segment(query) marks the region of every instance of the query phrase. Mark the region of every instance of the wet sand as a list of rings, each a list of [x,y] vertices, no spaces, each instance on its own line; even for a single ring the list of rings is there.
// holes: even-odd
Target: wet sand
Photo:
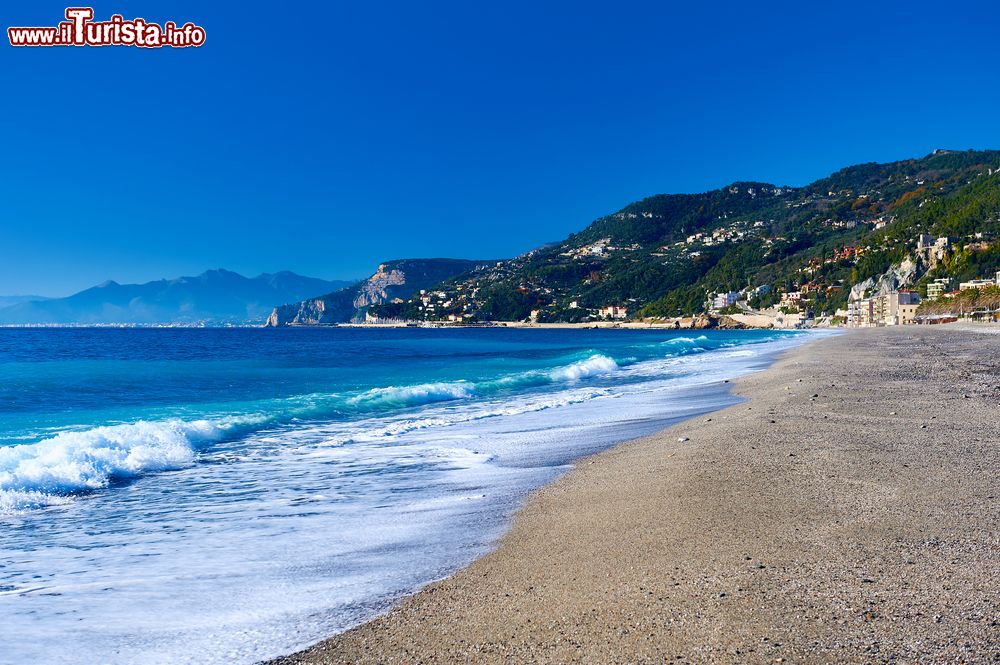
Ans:
[[[857,331],[794,349],[767,371],[734,381],[734,391],[749,401],[585,459],[570,474],[533,494],[496,550],[450,578],[428,586],[384,616],[275,663],[377,663],[528,662],[639,663],[686,662],[997,662],[1000,650],[1000,336],[942,326]]]

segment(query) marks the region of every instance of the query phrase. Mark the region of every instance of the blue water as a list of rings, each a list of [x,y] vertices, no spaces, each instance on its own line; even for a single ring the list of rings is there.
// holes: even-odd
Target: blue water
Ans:
[[[340,329],[1,329],[0,341],[0,662],[249,663],[293,650],[371,617],[422,584],[448,574],[489,549],[527,493],[564,472],[573,459],[733,401],[720,381],[765,366],[776,351],[803,342],[809,335],[772,331],[684,332],[607,330],[403,329]]]

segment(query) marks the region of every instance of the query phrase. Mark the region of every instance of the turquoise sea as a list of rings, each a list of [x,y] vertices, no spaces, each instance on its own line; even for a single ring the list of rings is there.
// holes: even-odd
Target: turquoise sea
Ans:
[[[333,329],[0,329],[0,663],[249,663],[295,650],[367,619],[427,582],[445,576],[489,549],[527,493],[567,471],[574,459],[734,401],[722,381],[767,366],[774,354],[811,337],[800,332],[480,329]]]

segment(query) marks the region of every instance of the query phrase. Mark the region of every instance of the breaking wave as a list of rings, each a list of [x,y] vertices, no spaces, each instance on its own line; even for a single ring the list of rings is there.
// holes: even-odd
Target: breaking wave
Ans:
[[[348,399],[347,403],[352,405],[366,407],[406,407],[445,401],[468,399],[475,395],[475,384],[459,381],[451,383],[433,383],[408,386],[376,388]]]
[[[220,421],[199,420],[187,423],[177,419],[158,422],[141,421],[129,424],[99,427],[84,431],[68,431],[36,443],[0,448],[0,512],[9,512],[65,503],[65,495],[95,490],[108,486],[114,480],[131,478],[149,473],[176,470],[192,464],[198,447],[219,441],[235,429],[248,424],[253,419],[232,419]]]
[[[583,379],[612,373],[620,369],[615,360],[605,355],[595,354],[587,358],[567,365],[546,370],[533,370],[510,375],[495,380],[479,382],[464,381],[431,383],[408,386],[394,386],[372,389],[361,394],[347,399],[349,405],[367,410],[388,407],[402,408],[455,400],[467,400],[479,396],[492,395],[501,390],[565,383],[574,384]]]
[[[329,395],[324,406],[314,404],[307,409],[285,405],[269,416],[248,416],[219,419],[146,421],[99,427],[83,431],[66,431],[38,442],[0,448],[0,513],[9,513],[65,503],[67,496],[104,488],[113,482],[143,475],[180,469],[195,463],[198,449],[240,433],[246,433],[262,426],[281,424],[306,414],[317,416],[342,413],[345,406],[352,411],[379,414],[441,402],[471,399],[495,394],[500,391],[549,384],[574,384],[585,378],[611,373],[618,369],[617,363],[608,356],[595,354],[585,359],[548,370],[529,371],[486,382],[456,381],[376,388],[351,396]],[[433,419],[415,419],[370,428],[383,436],[447,423]],[[468,414],[458,420],[475,419],[518,412],[522,407],[512,406]],[[526,407],[531,410],[573,403],[576,398],[557,397]]]

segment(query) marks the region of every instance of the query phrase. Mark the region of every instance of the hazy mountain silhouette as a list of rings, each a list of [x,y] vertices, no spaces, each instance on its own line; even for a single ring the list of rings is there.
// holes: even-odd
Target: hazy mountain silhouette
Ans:
[[[325,293],[350,285],[351,281],[334,281],[305,277],[286,271],[249,278],[228,270],[218,269],[208,271],[196,276],[154,281],[142,284],[121,284],[109,281],[64,298],[22,302],[0,308],[0,324],[104,324],[205,323],[209,324],[263,322],[276,305]]]

